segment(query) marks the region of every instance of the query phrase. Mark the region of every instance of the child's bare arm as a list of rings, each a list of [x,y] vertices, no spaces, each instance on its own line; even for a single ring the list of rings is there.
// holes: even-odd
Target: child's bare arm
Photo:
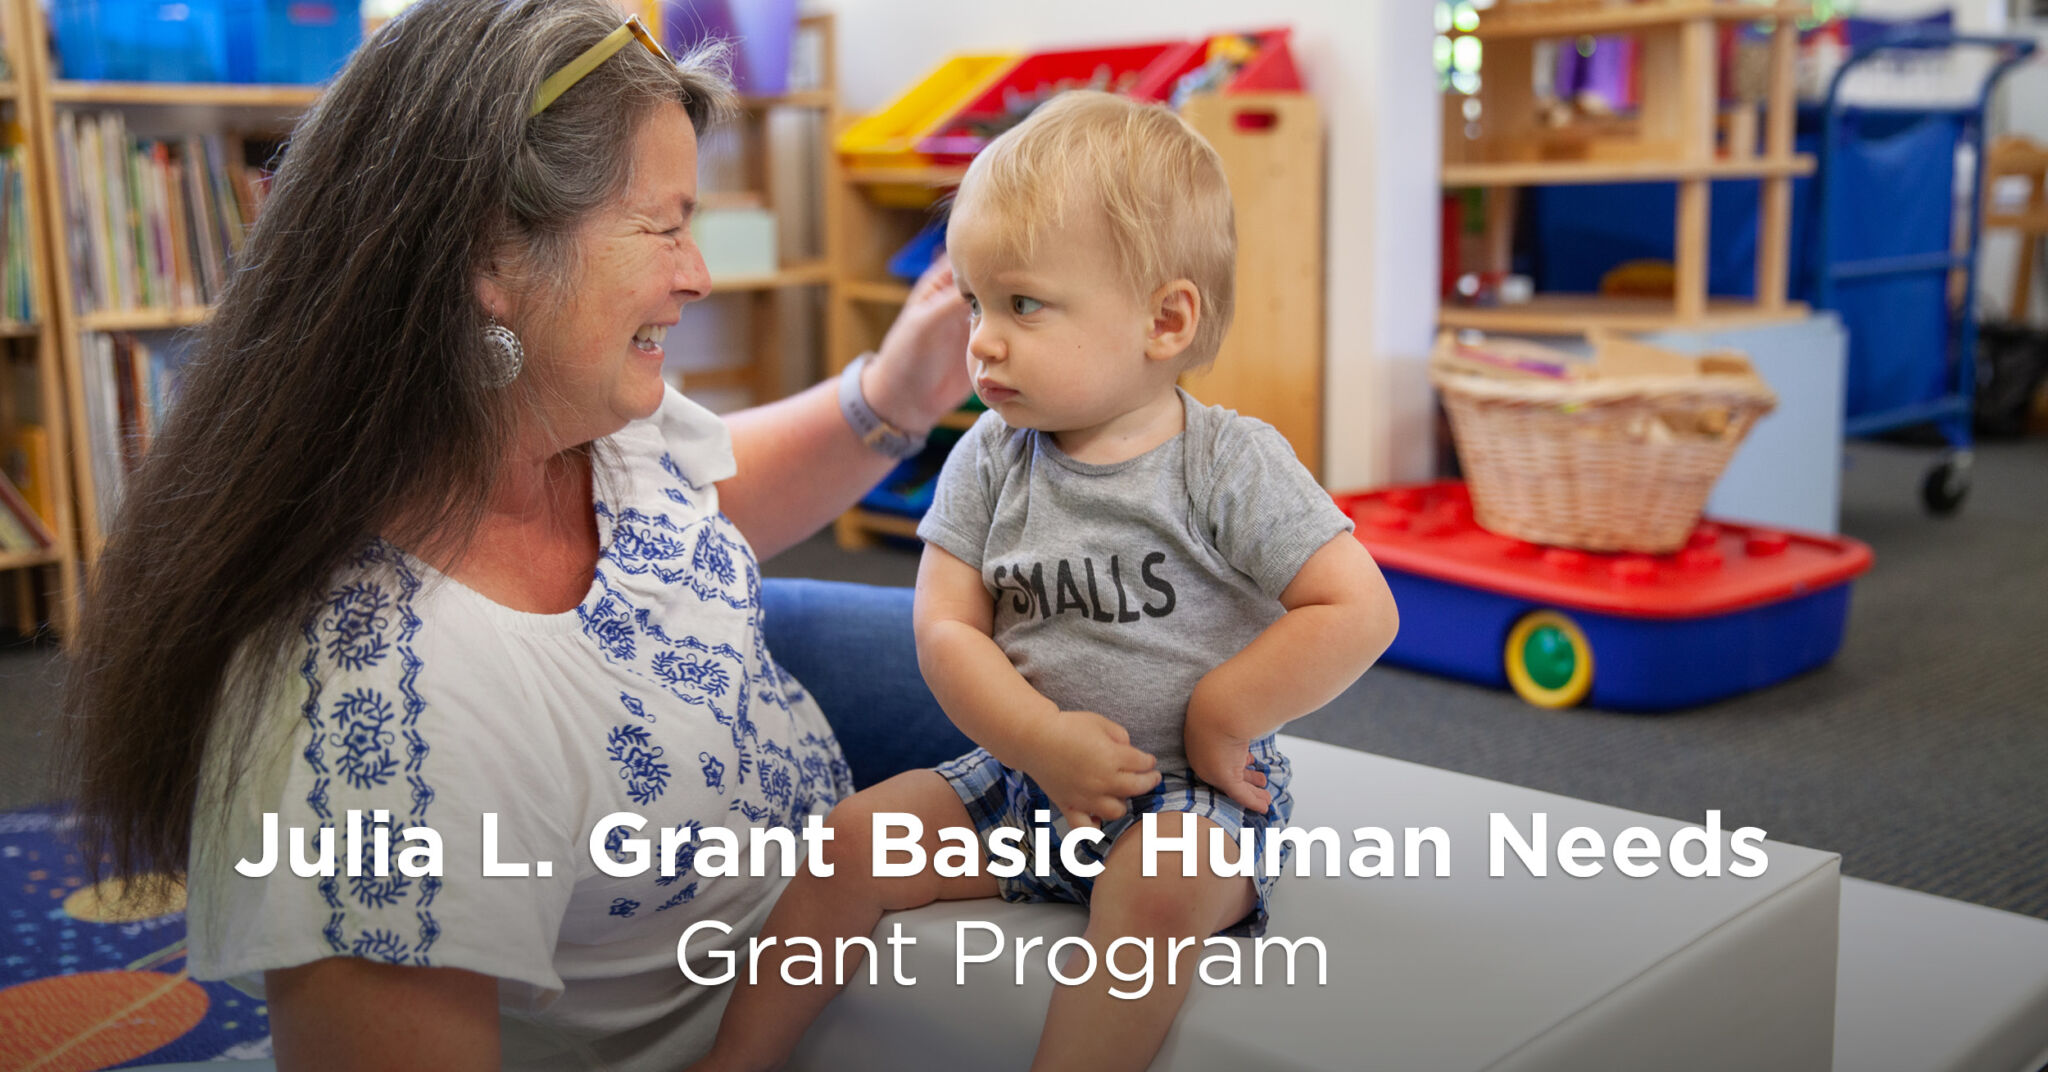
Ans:
[[[1121,816],[1125,799],[1151,789],[1159,780],[1154,757],[1131,746],[1124,728],[1094,711],[1064,711],[1032,687],[1017,671],[992,638],[994,605],[976,569],[937,546],[927,545],[921,561],[914,605],[914,620],[920,668],[936,699],[961,731],[1009,767],[1029,773],[1073,824]]]
[[[1240,652],[1204,676],[1194,690],[1186,713],[1185,746],[1192,771],[1245,806],[1263,812],[1270,803],[1269,794],[1244,778],[1249,743],[1326,704],[1354,682],[1390,646],[1398,625],[1397,611],[1386,582],[1367,550],[1351,536],[1343,533],[1315,551],[1280,596],[1286,612]]]

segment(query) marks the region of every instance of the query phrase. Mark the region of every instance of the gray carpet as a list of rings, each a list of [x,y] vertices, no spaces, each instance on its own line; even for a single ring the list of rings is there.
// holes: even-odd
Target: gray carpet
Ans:
[[[1857,584],[1844,651],[1832,665],[1781,686],[1690,712],[1657,716],[1539,711],[1506,694],[1388,668],[1374,670],[1330,707],[1292,725],[1289,732],[1463,772],[1694,822],[1718,808],[1728,825],[1762,826],[1773,839],[1840,852],[1846,874],[2048,919],[2048,642],[2048,441],[1982,447],[1975,490],[1959,517],[1937,522],[1918,511],[1917,482],[1933,456],[1925,451],[1856,444],[1845,475],[1843,529],[1875,547],[1878,565]],[[19,647],[0,653],[0,809],[51,799],[45,776],[57,654],[45,648]],[[909,585],[916,571],[914,552],[882,550],[846,555],[820,537],[770,563],[769,574]]]

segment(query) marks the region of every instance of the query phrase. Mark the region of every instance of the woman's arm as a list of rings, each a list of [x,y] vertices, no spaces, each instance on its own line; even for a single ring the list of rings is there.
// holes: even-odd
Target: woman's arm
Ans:
[[[788,398],[728,417],[738,472],[719,486],[723,511],[764,560],[811,535],[856,502],[896,464],[859,441],[839,410],[836,381],[827,381]],[[967,323],[965,304],[956,291],[949,263],[942,257],[920,279],[877,354],[862,371],[863,396],[880,417],[908,431],[925,432],[967,397],[970,389],[965,362]]]
[[[395,966],[351,957],[333,957],[264,974],[275,1059],[281,1072],[420,1069],[429,1072],[480,1072],[500,1067],[497,979],[461,969]]]

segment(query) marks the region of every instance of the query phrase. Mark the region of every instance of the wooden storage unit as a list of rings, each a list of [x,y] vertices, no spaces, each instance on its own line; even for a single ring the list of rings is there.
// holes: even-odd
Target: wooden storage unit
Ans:
[[[781,298],[785,290],[829,286],[834,277],[831,228],[821,226],[818,246],[795,260],[783,260],[772,274],[713,277],[712,298],[727,294],[747,303],[750,345],[744,363],[705,369],[690,369],[682,375],[690,389],[744,388],[753,404],[773,401],[793,392],[781,369],[785,326]],[[821,61],[818,86],[772,96],[745,96],[733,132],[742,143],[747,196],[756,198],[776,217],[779,228],[791,228],[796,215],[775,201],[776,173],[782,164],[771,143],[770,118],[780,112],[803,111],[815,116],[813,142],[805,151],[823,163],[832,157],[831,136],[839,125],[834,15],[818,14],[799,18],[799,33],[814,36]],[[831,197],[822,170],[815,185],[820,204]],[[719,195],[704,194],[707,207]]]
[[[9,575],[14,622],[24,632],[33,632],[45,618],[65,635],[74,627],[80,563],[77,544],[67,435],[69,427],[60,332],[51,287],[53,276],[46,252],[52,247],[50,228],[62,217],[50,211],[49,189],[40,176],[41,147],[47,139],[49,111],[43,99],[48,83],[41,10],[36,0],[7,0],[0,4],[0,32],[12,78],[0,86],[0,103],[12,125],[26,133],[24,192],[28,233],[10,240],[29,242],[30,288],[37,317],[34,323],[0,322],[0,348],[5,367],[0,369],[0,440],[32,426],[41,428],[39,456],[28,459],[48,512],[43,518],[55,542],[43,551],[0,553],[0,574]]]
[[[828,375],[838,375],[857,355],[877,348],[910,293],[910,286],[887,275],[887,260],[941,212],[941,198],[958,186],[964,167],[847,167],[835,151],[829,154],[825,222],[833,255],[833,280],[828,304],[825,361]],[[857,507],[841,515],[834,525],[839,546],[851,549],[872,545],[879,537],[915,537],[916,520]],[[957,411],[944,421],[955,428],[972,424],[973,415]]]
[[[1443,186],[1485,188],[1500,208],[1516,186],[1664,181],[1678,184],[1674,298],[1668,301],[1547,294],[1528,304],[1487,307],[1444,306],[1439,319],[1446,327],[1568,335],[1596,327],[1631,331],[1720,328],[1797,319],[1806,315],[1805,305],[1787,300],[1792,178],[1813,172],[1813,158],[1794,153],[1796,18],[1810,11],[1807,3],[1761,3],[1732,0],[1501,0],[1469,34],[1485,43],[1477,137],[1458,137],[1461,122],[1446,122]],[[1597,34],[1630,34],[1640,42],[1641,102],[1634,116],[1547,128],[1533,90],[1538,42]],[[1755,299],[1710,299],[1706,291],[1709,183],[1725,179],[1761,179],[1762,187]],[[1723,112],[1719,103],[1717,47],[1722,24],[1774,19],[1767,87],[1764,98]]]
[[[1324,158],[1319,111],[1312,96],[1296,93],[1200,95],[1191,99],[1183,114],[1218,149],[1235,199],[1238,251],[1234,324],[1213,367],[1185,381],[1187,389],[1203,402],[1224,405],[1271,423],[1287,437],[1304,464],[1320,476],[1322,455]],[[857,354],[877,347],[911,289],[886,274],[886,260],[936,216],[941,198],[959,184],[964,167],[847,167],[835,156],[827,225],[838,235],[827,360],[835,374]],[[914,537],[916,521],[856,508],[839,518],[835,532],[843,548],[869,545],[879,536]],[[978,414],[961,411],[942,422],[955,428],[971,425]]]
[[[38,49],[31,79],[37,88],[34,121],[34,156],[52,235],[43,261],[53,297],[52,314],[65,371],[65,405],[78,555],[88,568],[102,547],[111,518],[104,516],[90,452],[86,362],[91,359],[85,336],[100,332],[159,332],[184,330],[202,324],[211,311],[205,305],[84,310],[74,284],[74,264],[56,134],[59,111],[118,112],[135,120],[138,130],[154,136],[178,132],[253,132],[280,137],[319,96],[320,88],[307,86],[174,83],[91,82],[55,79],[52,57]],[[34,41],[49,40],[39,3],[24,2]]]
[[[2015,323],[2027,322],[2037,250],[2048,242],[2048,147],[2021,135],[2009,134],[1996,139],[1987,151],[1983,228],[2015,231],[2018,246],[2013,285],[2006,316]],[[2014,181],[2028,191],[2021,204],[2009,210],[1999,205],[1989,192],[2003,181]]]

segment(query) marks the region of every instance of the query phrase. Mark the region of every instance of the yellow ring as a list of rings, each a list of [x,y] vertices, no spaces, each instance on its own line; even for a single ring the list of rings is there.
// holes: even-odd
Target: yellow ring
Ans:
[[[1531,704],[1548,709],[1560,709],[1575,706],[1590,692],[1594,671],[1592,647],[1582,631],[1569,617],[1555,611],[1543,610],[1524,615],[1512,628],[1504,649],[1505,668],[1511,685],[1516,693]],[[1523,655],[1527,641],[1537,630],[1546,627],[1555,628],[1570,641],[1574,654],[1574,666],[1570,678],[1561,686],[1549,688],[1536,681],[1524,662]]]

